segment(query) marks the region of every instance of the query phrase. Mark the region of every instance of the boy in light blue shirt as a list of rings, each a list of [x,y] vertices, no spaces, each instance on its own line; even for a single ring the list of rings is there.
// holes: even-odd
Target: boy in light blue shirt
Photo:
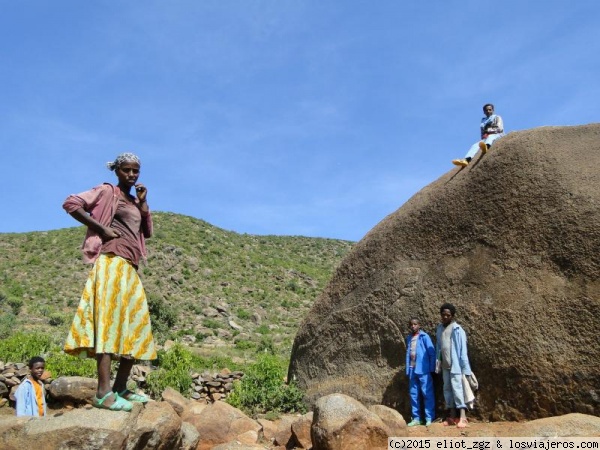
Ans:
[[[455,320],[456,308],[451,303],[445,303],[440,308],[441,322],[436,329],[436,353],[443,378],[443,389],[446,408],[449,414],[442,424],[446,426],[456,424],[459,429],[467,427],[465,395],[464,396],[462,374],[469,378],[472,374],[467,351],[467,340],[465,331]],[[461,417],[456,418],[458,409]]]
[[[28,366],[31,374],[21,382],[15,393],[16,407],[16,416],[30,416],[41,417],[46,415],[46,411],[45,390],[41,378],[45,369],[45,360],[41,357],[37,356],[30,359]]]
[[[477,152],[481,151],[484,155],[487,151],[497,139],[505,135],[502,117],[494,113],[494,105],[490,103],[483,106],[483,111],[486,116],[482,118],[480,126],[480,132],[481,140],[472,145],[463,159],[456,159],[452,161],[453,164],[464,167],[468,165]]]

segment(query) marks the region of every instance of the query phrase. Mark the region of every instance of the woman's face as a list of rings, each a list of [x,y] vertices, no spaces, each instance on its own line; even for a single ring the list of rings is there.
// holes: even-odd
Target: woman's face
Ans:
[[[140,164],[133,162],[125,162],[120,165],[115,171],[119,181],[119,185],[130,187],[134,186],[137,181],[139,177],[140,171]]]

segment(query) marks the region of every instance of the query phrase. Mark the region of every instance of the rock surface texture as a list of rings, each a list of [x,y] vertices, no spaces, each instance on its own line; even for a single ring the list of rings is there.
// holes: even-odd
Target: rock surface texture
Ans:
[[[441,303],[452,302],[457,308],[457,320],[467,331],[471,365],[481,385],[476,408],[482,417],[497,420],[532,419],[574,412],[600,415],[600,335],[600,124],[571,127],[547,127],[511,133],[499,140],[485,156],[478,156],[464,169],[455,168],[422,190],[371,230],[344,260],[300,328],[293,346],[289,377],[297,379],[312,404],[321,396],[336,392],[346,393],[366,404],[385,404],[399,409],[406,417],[410,414],[404,368],[406,324],[413,315],[421,318],[422,327],[434,338]]]
[[[370,411],[359,402],[351,397],[341,394],[332,394],[321,398],[316,402],[311,429],[312,450],[325,450],[368,449],[372,450],[388,448],[388,437],[391,436],[390,431],[378,415]]]
[[[31,417],[0,417],[0,448],[7,450],[35,448],[39,450],[74,449],[96,450],[101,449],[127,450],[134,449],[146,449],[165,450],[182,448],[181,420],[170,405],[164,402],[155,402],[144,407],[137,403],[131,412],[113,412],[95,409],[86,410],[82,409],[56,417],[35,418]]]

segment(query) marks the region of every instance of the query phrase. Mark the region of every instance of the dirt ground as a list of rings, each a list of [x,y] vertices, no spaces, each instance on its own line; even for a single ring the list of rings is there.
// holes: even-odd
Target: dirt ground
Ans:
[[[509,437],[517,435],[516,427],[521,428],[523,424],[518,422],[481,422],[470,420],[467,428],[459,429],[455,426],[444,426],[439,422],[434,422],[430,427],[420,426],[407,428],[409,437]]]

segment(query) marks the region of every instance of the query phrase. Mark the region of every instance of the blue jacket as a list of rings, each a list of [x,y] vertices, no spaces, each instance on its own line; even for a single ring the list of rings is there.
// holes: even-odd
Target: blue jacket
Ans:
[[[16,406],[16,416],[39,416],[37,403],[35,389],[30,378],[25,378],[21,383],[15,392]],[[46,415],[46,411],[45,390],[42,384],[43,400],[43,405],[44,415]]]
[[[427,374],[435,371],[435,349],[429,335],[421,329],[416,337],[418,339],[416,347],[416,358],[414,372],[415,374],[420,375]],[[406,341],[407,348],[406,355],[406,373],[409,374],[410,362],[410,349],[411,341],[414,336],[412,333],[407,336]]]
[[[472,374],[467,352],[467,340],[465,331],[460,325],[454,322],[447,326],[452,326],[451,341],[451,354],[452,362],[450,370],[452,374],[459,374],[470,375]],[[442,324],[439,324],[436,331],[436,354],[438,359],[441,360],[441,344],[442,334],[445,328]]]

